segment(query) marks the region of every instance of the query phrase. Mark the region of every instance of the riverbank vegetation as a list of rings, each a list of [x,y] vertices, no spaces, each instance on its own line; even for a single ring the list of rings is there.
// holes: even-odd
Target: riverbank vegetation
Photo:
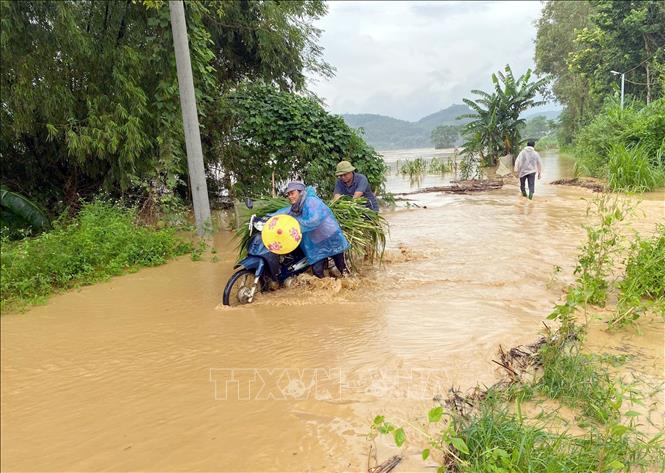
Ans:
[[[66,210],[74,216],[80,203],[93,200],[100,193],[158,210],[174,198],[189,203],[188,176],[168,2],[153,0],[119,3],[113,0],[70,2],[50,1],[0,2],[2,23],[0,85],[2,131],[0,135],[0,151],[3,161],[1,182],[8,190],[23,195],[43,209],[51,219]],[[213,204],[228,203],[235,197],[271,195],[273,176],[277,184],[295,176],[320,186],[319,191],[326,197],[334,187],[334,167],[340,159],[351,159],[378,192],[382,189],[384,168],[380,156],[337,116],[329,114],[306,89],[306,75],[330,77],[334,68],[324,61],[318,41],[321,33],[313,23],[327,13],[327,5],[319,0],[284,2],[216,2],[193,0],[185,4],[206,174]]]
[[[565,107],[561,114],[558,140],[562,146],[572,146],[580,173],[605,179],[612,190],[636,192],[648,191],[665,184],[665,104],[665,3],[657,1],[639,1],[567,2],[547,1],[537,25],[536,54],[536,72],[551,79],[551,95]],[[624,79],[625,107],[621,108],[621,73]]]
[[[90,284],[143,267],[159,265],[179,255],[192,251],[192,245],[177,237],[175,228],[165,228],[159,229],[141,224],[136,207],[126,207],[120,203],[112,201],[95,200],[83,205],[76,217],[71,219],[65,215],[54,222],[52,230],[33,237],[11,242],[6,235],[2,238],[0,284],[2,312],[18,310],[42,301],[52,294],[64,290]]]
[[[592,222],[585,226],[587,240],[581,249],[575,271],[576,279],[563,302],[556,305],[548,318],[559,321],[558,330],[546,326],[544,337],[531,345],[499,350],[497,362],[505,376],[490,388],[477,387],[466,394],[452,389],[446,398],[434,398],[440,403],[429,411],[426,422],[397,425],[386,420],[386,416],[377,416],[371,426],[369,438],[373,441],[378,435],[391,435],[398,448],[408,442],[422,446],[422,460],[433,460],[440,466],[438,471],[492,472],[537,471],[650,471],[665,468],[662,433],[648,434],[644,432],[645,400],[639,383],[629,383],[616,374],[616,368],[626,361],[626,355],[585,353],[584,346],[589,321],[588,312],[606,304],[608,292],[614,288],[620,292],[613,317],[607,321],[615,330],[649,312],[665,317],[665,264],[665,230],[661,224],[653,237],[636,239],[625,251],[621,227],[634,208],[617,196],[601,195],[588,207]],[[626,257],[623,274],[616,284],[611,281],[621,257]],[[558,414],[564,406],[570,413],[563,415]],[[575,432],[570,432],[573,419]]]
[[[458,117],[472,120],[464,126],[463,131],[466,142],[462,145],[464,149],[463,153],[469,155],[478,155],[485,165],[495,165],[499,156],[518,153],[522,138],[521,134],[527,120],[519,116],[528,109],[546,103],[537,99],[538,95],[544,93],[548,80],[543,78],[532,81],[532,72],[529,68],[523,75],[516,78],[510,66],[506,65],[503,71],[492,74],[491,79],[495,89],[491,92],[475,90],[470,91],[481,98],[473,100],[467,98],[463,99],[464,103],[470,107],[474,113]]]
[[[612,190],[619,191],[648,191],[665,184],[665,98],[661,98],[644,107],[634,104],[630,104],[622,110],[617,103],[609,103],[599,115],[586,126],[580,130],[577,136],[574,151],[578,165],[584,174],[605,179]]]

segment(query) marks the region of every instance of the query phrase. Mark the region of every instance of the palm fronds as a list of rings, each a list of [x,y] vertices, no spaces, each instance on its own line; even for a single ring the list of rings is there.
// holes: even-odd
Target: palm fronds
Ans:
[[[511,69],[507,64],[503,71],[499,71],[491,76],[494,89],[493,93],[476,90],[470,91],[481,98],[474,100],[464,98],[463,102],[475,112],[457,118],[472,118],[464,127],[464,134],[467,141],[463,144],[465,154],[479,154],[482,159],[488,158],[488,164],[493,165],[497,157],[503,154],[515,154],[521,140],[520,127],[525,120],[519,118],[520,114],[525,110],[543,103],[534,99],[543,89],[547,83],[547,79],[542,79],[531,81],[533,71],[527,70],[525,74],[516,79]]]

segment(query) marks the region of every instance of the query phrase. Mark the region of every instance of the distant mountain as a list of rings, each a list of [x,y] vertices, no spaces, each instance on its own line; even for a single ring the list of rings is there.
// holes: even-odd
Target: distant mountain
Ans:
[[[549,120],[557,120],[560,115],[562,110],[544,110],[532,109],[522,114],[522,118],[528,119],[533,118],[537,116],[542,116]]]
[[[458,104],[454,104],[445,109],[422,118],[416,123],[431,130],[443,124],[448,125],[457,125],[465,123],[469,121],[468,119],[462,120],[456,120],[457,117],[465,114],[472,113],[472,110],[465,105]]]
[[[465,123],[469,120],[456,120],[456,116],[472,112],[466,105],[453,105],[445,109],[425,117],[416,122],[405,121],[382,115],[372,114],[347,114],[341,115],[350,127],[357,129],[361,127],[364,131],[364,138],[372,146],[380,150],[433,147],[430,136],[433,129],[442,124],[451,125],[460,125]]]

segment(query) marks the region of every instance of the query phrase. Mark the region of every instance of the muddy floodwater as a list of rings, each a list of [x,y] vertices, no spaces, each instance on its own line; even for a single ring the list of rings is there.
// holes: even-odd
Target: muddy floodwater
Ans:
[[[230,310],[218,306],[222,289],[232,270],[236,252],[228,232],[215,238],[218,262],[208,255],[198,263],[185,256],[174,262],[59,295],[25,313],[1,317],[2,376],[1,465],[3,471],[357,471],[367,470],[367,434],[372,417],[381,413],[398,423],[422,417],[432,405],[431,398],[453,386],[464,388],[495,381],[497,374],[492,359],[498,347],[531,342],[538,337],[543,321],[571,279],[591,191],[546,184],[570,173],[570,164],[549,153],[544,159],[545,171],[532,202],[520,197],[514,182],[500,190],[472,195],[421,194],[414,197],[421,208],[385,212],[392,228],[384,267],[364,271],[360,277],[341,281],[303,281],[299,286],[263,295],[252,305]],[[641,354],[637,366],[656,379],[663,376],[663,324],[646,324],[643,335],[598,335],[597,348],[620,346]],[[646,195],[634,225],[646,235],[664,218],[664,193]],[[399,471],[425,469],[413,450]],[[389,185],[406,186],[399,177],[391,176]]]

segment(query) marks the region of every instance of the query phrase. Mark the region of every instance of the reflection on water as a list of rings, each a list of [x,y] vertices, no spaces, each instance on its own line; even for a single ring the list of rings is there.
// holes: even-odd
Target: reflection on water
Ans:
[[[499,344],[510,346],[534,340],[544,317],[560,297],[565,284],[571,281],[576,252],[582,240],[588,190],[546,184],[568,173],[571,167],[554,153],[544,155],[544,178],[539,181],[534,202],[521,198],[513,180],[497,191],[471,195],[422,194],[413,196],[429,208],[386,213],[391,229],[385,264],[348,281],[303,282],[301,286],[260,295],[256,304],[231,310],[217,309],[221,291],[233,268],[236,248],[229,233],[218,234],[214,243],[219,261],[193,262],[187,258],[54,297],[47,304],[20,315],[1,317],[2,379],[1,459],[3,471],[138,471],[356,471],[367,468],[367,430],[372,417],[383,412],[397,421],[415,419],[431,408],[431,398],[454,385],[462,388],[495,381],[492,358]],[[662,201],[643,201],[640,230],[651,231],[662,218]],[[645,353],[650,365],[663,362],[663,346],[655,336],[644,342],[657,344]],[[415,461],[399,468],[423,471],[422,463]],[[551,284],[554,265],[562,268],[557,284]],[[442,182],[424,180],[425,187]],[[389,181],[389,186],[399,186],[401,181]]]

